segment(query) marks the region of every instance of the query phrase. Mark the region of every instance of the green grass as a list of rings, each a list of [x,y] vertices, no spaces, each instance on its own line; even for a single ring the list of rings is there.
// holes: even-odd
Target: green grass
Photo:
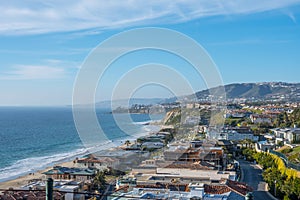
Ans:
[[[294,148],[293,149],[292,153],[294,154],[295,153],[300,153],[300,146]]]
[[[284,154],[288,157],[289,161],[293,162],[294,163],[299,163],[300,157],[300,146],[298,147],[296,147],[292,149],[288,147],[284,148],[283,148],[279,151]]]

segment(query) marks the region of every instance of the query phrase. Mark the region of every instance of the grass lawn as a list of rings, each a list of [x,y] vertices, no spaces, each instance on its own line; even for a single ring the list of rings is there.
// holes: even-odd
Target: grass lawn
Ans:
[[[291,162],[298,164],[300,163],[300,146],[296,147],[292,149],[291,148],[287,146],[285,146],[281,147],[281,148],[276,151],[278,151],[286,155]]]

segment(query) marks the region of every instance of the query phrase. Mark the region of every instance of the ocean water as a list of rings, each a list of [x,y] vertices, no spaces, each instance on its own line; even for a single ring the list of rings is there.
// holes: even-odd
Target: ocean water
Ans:
[[[21,175],[27,174],[63,161],[74,159],[76,157],[89,153],[90,149],[85,148],[81,141],[74,124],[72,112],[71,108],[40,108],[2,107],[0,110],[0,182],[15,178]],[[132,139],[132,134],[136,136],[153,131],[157,131],[160,127],[148,125],[144,123],[154,120],[159,120],[163,118],[163,115],[131,114],[131,122],[126,118],[126,114],[114,114],[123,128],[130,130],[130,135],[120,129],[115,122],[113,115],[106,110],[97,110],[97,115],[100,124],[108,139],[105,141],[99,141],[101,148],[107,148],[118,145],[126,139]]]

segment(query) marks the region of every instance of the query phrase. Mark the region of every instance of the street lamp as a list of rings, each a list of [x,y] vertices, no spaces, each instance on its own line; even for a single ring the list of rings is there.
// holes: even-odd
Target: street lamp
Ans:
[[[172,182],[175,186],[176,188],[176,182],[178,185],[178,187],[177,187],[179,195],[179,199],[181,199],[180,195],[181,197],[180,188],[180,178],[175,178],[171,180],[171,184]]]
[[[276,198],[276,183],[277,181],[275,179],[274,184],[274,195]]]

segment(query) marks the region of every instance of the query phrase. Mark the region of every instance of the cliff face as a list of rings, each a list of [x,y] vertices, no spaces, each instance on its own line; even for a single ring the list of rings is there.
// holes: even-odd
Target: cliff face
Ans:
[[[175,109],[177,110],[173,110],[166,113],[166,115],[163,120],[163,124],[166,125],[175,125],[175,124],[180,122],[181,114],[181,110],[179,109]]]

